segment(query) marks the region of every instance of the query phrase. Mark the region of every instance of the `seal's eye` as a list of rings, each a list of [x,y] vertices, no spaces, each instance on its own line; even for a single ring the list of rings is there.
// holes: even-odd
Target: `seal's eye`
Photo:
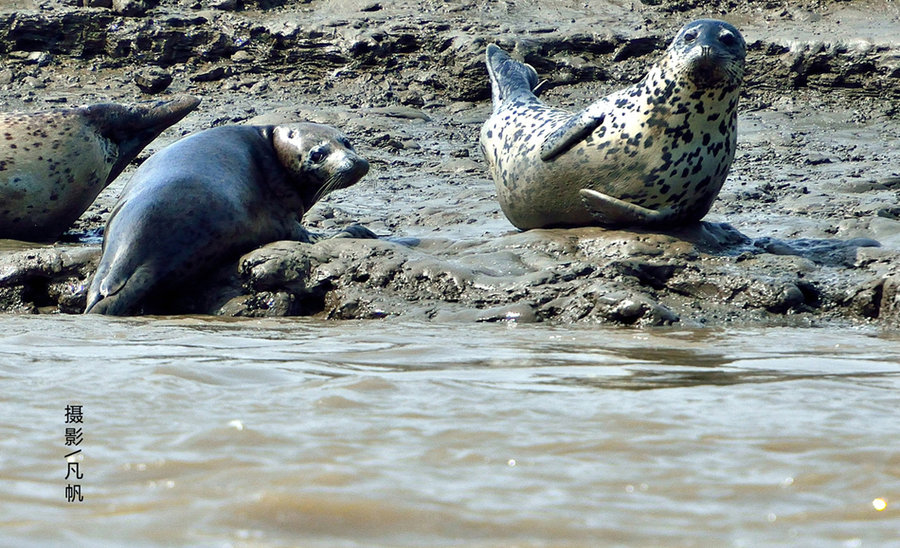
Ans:
[[[321,163],[325,158],[327,154],[323,149],[318,148],[311,151],[309,157],[310,162],[314,164]]]
[[[726,46],[734,46],[737,42],[735,35],[730,32],[726,31],[721,34],[719,38],[720,42]]]
[[[693,30],[690,31],[686,32],[683,38],[685,42],[690,43],[697,39],[697,32]]]
[[[346,138],[342,138],[341,137],[340,142],[343,146],[349,150],[353,151],[353,147],[350,141]]]

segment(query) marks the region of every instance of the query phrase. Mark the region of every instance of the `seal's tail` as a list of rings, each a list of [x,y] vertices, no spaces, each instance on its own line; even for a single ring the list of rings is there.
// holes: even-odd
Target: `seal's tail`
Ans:
[[[532,98],[536,98],[532,92],[538,86],[538,74],[532,66],[513,60],[504,50],[492,44],[487,47],[486,54],[486,64],[491,80],[493,104],[495,108],[502,102],[514,97],[523,95]]]

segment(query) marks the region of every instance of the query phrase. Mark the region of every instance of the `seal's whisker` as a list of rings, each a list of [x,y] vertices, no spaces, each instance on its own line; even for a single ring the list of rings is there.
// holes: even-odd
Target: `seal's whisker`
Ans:
[[[343,177],[339,174],[331,174],[319,188],[314,195],[312,203],[316,203],[323,197],[339,187],[342,181]]]

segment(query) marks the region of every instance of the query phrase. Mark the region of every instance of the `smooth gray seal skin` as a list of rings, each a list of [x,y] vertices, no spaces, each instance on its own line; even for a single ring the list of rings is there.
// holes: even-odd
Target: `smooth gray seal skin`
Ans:
[[[682,27],[663,56],[640,82],[605,97],[576,114],[543,104],[532,92],[539,80],[533,68],[513,60],[497,46],[488,46],[486,56],[492,86],[493,112],[482,128],[480,143],[496,186],[501,207],[512,224],[521,229],[598,225],[603,226],[656,226],[673,227],[697,221],[707,214],[728,174],[735,153],[739,91],[743,76],[746,45],[737,28],[718,20],[697,20]]]
[[[100,263],[88,291],[86,312],[128,316],[153,307],[155,298],[197,279],[218,266],[266,243],[287,239],[308,242],[318,239],[299,224],[304,213],[320,198],[333,190],[352,186],[366,174],[370,164],[355,153],[346,137],[333,128],[313,123],[279,126],[222,126],[195,133],[155,153],[138,168],[113,210],[106,226]],[[374,237],[370,231],[355,225],[339,235],[354,237]]]
[[[150,142],[197,107],[200,99],[188,96],[181,96],[169,101],[131,105],[103,104],[31,114],[0,114],[0,237],[31,241],[54,241],[91,205],[94,200]]]

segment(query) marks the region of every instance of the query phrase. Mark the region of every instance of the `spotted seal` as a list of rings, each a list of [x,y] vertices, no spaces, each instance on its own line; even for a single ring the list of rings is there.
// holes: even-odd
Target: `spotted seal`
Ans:
[[[613,226],[675,226],[699,220],[708,212],[730,169],[735,154],[738,94],[743,77],[746,43],[737,29],[726,22],[704,19],[686,24],[678,33],[663,56],[640,82],[603,98],[576,114],[543,104],[533,92],[539,80],[533,67],[514,61],[496,45],[487,46],[486,59],[492,87],[493,113],[481,129],[481,147],[496,185],[500,205],[511,223],[521,229],[590,225]]]
[[[319,199],[331,191],[355,184],[367,173],[370,164],[356,153],[347,138],[332,127],[314,124],[270,126],[222,126],[195,133],[157,152],[141,165],[124,189],[107,222],[99,267],[89,287],[85,313],[127,315],[152,310],[160,297],[201,278],[218,266],[266,243],[287,239],[309,242],[321,237],[309,233],[299,224],[304,213]],[[346,230],[344,236],[375,237],[367,230],[357,225]]]
[[[140,152],[163,131],[180,120],[199,105],[200,99],[188,96],[180,96],[168,101],[124,105],[109,103],[29,114],[0,113],[0,237],[32,241],[52,241],[61,235],[85,211],[104,188],[113,181]]]

